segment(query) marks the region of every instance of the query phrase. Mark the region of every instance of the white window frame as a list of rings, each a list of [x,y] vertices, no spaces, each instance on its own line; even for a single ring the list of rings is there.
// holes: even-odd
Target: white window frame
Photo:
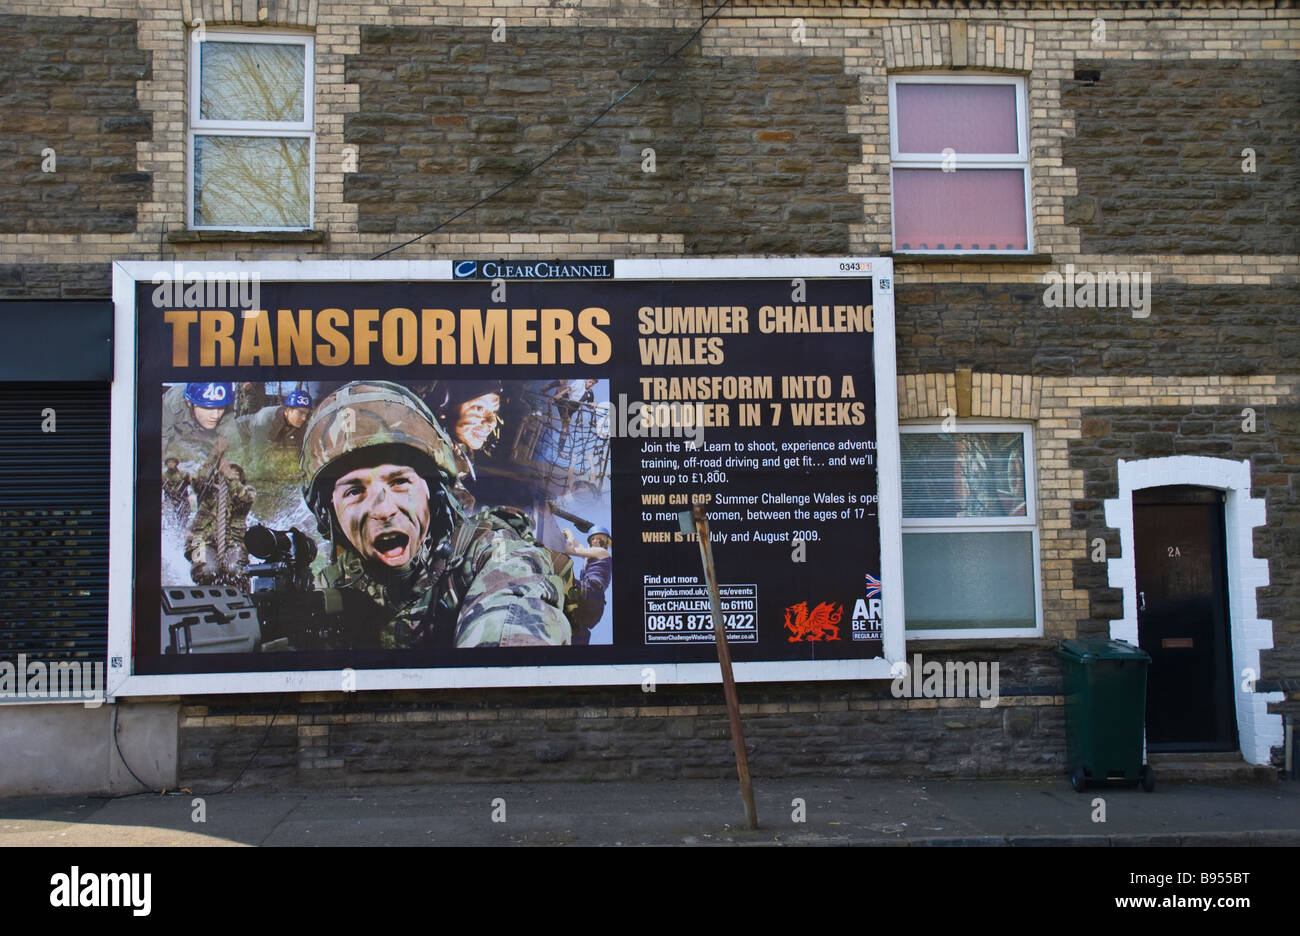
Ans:
[[[891,201],[891,242],[894,254],[988,254],[1025,255],[1034,253],[1032,193],[1028,131],[1027,81],[1024,77],[995,74],[905,74],[888,77]],[[893,170],[913,168],[943,170],[944,153],[923,153],[903,152],[899,150],[897,117],[899,113],[896,88],[900,84],[954,84],[1013,85],[1016,89],[1017,152],[1013,158],[1005,154],[971,154],[955,153],[955,170],[982,168],[987,169],[1003,168],[1023,170],[1026,240],[1026,250],[986,249],[900,249],[893,226],[897,211],[894,202]]]
[[[257,231],[294,231],[311,230],[314,223],[315,192],[314,71],[314,36],[297,33],[275,33],[226,30],[207,30],[203,39],[190,41],[189,88],[189,120],[187,136],[186,197],[186,227],[191,230]],[[194,223],[194,170],[197,136],[257,136],[277,138],[293,137],[308,139],[309,209],[306,225],[269,227],[252,225],[198,225]],[[207,42],[230,42],[304,46],[304,109],[302,121],[242,121],[205,119],[200,116],[202,45]]]
[[[902,517],[902,535],[921,533],[1030,532],[1033,569],[1035,626],[1030,628],[913,629],[906,626],[906,609],[904,615],[904,632],[907,639],[983,639],[1037,637],[1043,634],[1042,581],[1037,495],[1037,460],[1032,426],[1025,423],[997,422],[991,423],[959,422],[952,433],[1020,433],[1023,437],[1025,468],[1025,515],[1021,517],[919,518]],[[947,434],[939,423],[925,422],[898,426],[900,434]]]

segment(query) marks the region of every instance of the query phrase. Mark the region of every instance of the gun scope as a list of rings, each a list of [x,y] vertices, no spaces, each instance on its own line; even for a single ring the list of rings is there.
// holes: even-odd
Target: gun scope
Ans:
[[[245,545],[251,555],[273,562],[283,562],[288,561],[300,565],[310,564],[315,558],[317,553],[315,542],[308,536],[295,528],[288,531],[278,531],[262,525],[255,525],[248,529],[245,536]]]

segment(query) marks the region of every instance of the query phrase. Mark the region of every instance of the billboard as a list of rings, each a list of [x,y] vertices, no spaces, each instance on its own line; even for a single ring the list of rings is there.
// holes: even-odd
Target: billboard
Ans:
[[[738,679],[885,678],[902,652],[897,431],[891,268],[888,260],[811,258],[755,260],[116,264],[116,343],[109,683],[112,695],[504,685],[566,685],[706,681],[718,675],[712,623],[697,543],[679,527],[678,513],[701,503],[708,511],[726,629]]]

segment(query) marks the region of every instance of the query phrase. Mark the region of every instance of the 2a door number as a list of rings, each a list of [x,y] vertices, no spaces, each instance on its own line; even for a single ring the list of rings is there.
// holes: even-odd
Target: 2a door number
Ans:
[[[1181,557],[1181,552],[1178,546],[1167,546],[1167,557],[1173,558],[1174,557]]]

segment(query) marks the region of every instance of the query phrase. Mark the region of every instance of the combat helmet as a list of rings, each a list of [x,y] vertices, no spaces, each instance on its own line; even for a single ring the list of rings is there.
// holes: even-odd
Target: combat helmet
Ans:
[[[305,427],[300,461],[304,499],[316,517],[321,535],[331,536],[331,482],[348,465],[356,466],[355,453],[378,447],[401,447],[401,457],[430,482],[451,491],[456,484],[457,470],[453,445],[426,405],[414,392],[400,385],[383,381],[357,381],[345,385],[323,399]]]
[[[184,395],[187,402],[200,408],[221,409],[228,407],[234,402],[234,384],[229,382],[194,382],[187,383]]]

